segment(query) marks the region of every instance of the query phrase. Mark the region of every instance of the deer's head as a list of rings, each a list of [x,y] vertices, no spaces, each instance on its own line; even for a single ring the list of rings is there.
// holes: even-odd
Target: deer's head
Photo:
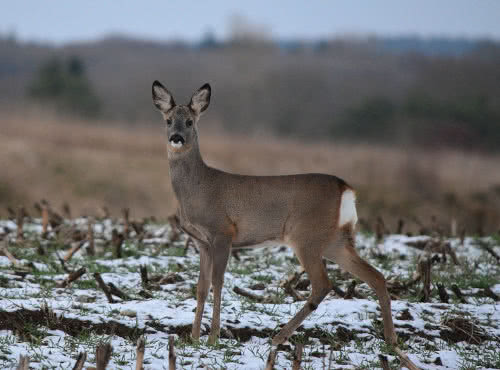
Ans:
[[[187,105],[176,105],[172,95],[159,81],[154,81],[152,88],[152,92],[153,102],[157,109],[161,112],[163,117],[166,122],[167,140],[167,147],[169,152],[176,153],[180,153],[188,151],[197,143],[197,123],[201,115],[209,107],[211,92],[211,86],[207,83],[205,84],[194,93],[190,101]]]

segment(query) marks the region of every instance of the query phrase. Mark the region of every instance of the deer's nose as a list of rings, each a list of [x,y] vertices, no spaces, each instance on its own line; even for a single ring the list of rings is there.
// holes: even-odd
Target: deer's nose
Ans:
[[[184,144],[185,143],[185,139],[180,135],[178,134],[174,134],[170,136],[169,141],[171,142]]]

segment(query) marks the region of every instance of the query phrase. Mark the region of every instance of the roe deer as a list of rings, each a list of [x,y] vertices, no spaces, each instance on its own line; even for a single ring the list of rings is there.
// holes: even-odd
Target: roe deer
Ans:
[[[343,180],[334,176],[322,174],[310,174],[279,176],[247,176],[227,173],[206,165],[201,156],[198,142],[197,123],[201,114],[208,108],[211,95],[210,85],[206,84],[196,91],[187,105],[176,105],[172,95],[160,82],[155,81],[152,86],[153,104],[160,110],[166,123],[169,168],[172,185],[179,204],[178,214],[181,228],[198,242],[200,249],[200,271],[197,289],[197,304],[191,336],[197,340],[200,336],[201,321],[209,288],[213,285],[214,302],[209,343],[214,343],[220,334],[221,291],[228,259],[232,248],[252,247],[269,243],[290,245],[308,275],[312,286],[312,292],[305,305],[281,330],[272,340],[273,345],[284,343],[310,313],[315,310],[332,288],[322,258],[335,261],[339,266],[365,282],[375,290],[379,300],[383,318],[385,339],[389,344],[396,345],[397,339],[391,314],[391,302],[383,275],[359,256],[356,251],[354,230],[357,220],[354,190]]]

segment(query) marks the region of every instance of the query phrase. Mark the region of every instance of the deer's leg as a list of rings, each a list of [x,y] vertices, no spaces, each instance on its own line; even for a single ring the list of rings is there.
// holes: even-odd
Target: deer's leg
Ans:
[[[213,246],[212,282],[214,298],[213,307],[213,313],[211,326],[211,330],[208,343],[210,344],[214,344],[220,333],[220,324],[221,294],[224,278],[224,274],[227,264],[231,248],[232,237],[229,235],[223,235],[215,238]]]
[[[312,290],[311,294],[303,308],[290,320],[272,340],[273,345],[281,344],[286,341],[312,311],[313,312],[332,288],[332,285],[328,278],[327,272],[323,263],[319,248],[312,247],[306,248],[298,246],[293,248],[301,264],[305,270],[311,282]]]
[[[200,270],[197,288],[197,304],[195,316],[192,329],[192,338],[199,341],[203,313],[206,300],[211,285],[212,265],[212,255],[208,245],[199,243],[197,245],[200,252]]]
[[[387,290],[385,278],[380,272],[359,256],[354,247],[354,236],[350,225],[347,225],[339,231],[343,233],[344,244],[340,245],[332,245],[324,251],[324,256],[334,261],[342,268],[366,283],[376,292],[380,304],[384,327],[384,336],[387,343],[392,344],[397,344],[397,336],[394,329],[391,310],[391,302],[389,294]]]

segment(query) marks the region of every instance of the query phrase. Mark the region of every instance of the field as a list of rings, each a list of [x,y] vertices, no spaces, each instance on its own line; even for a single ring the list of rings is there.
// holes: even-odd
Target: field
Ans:
[[[237,4],[222,1],[204,8],[178,9],[191,24],[186,28],[180,17],[161,23],[176,5],[166,1],[166,12],[157,3],[153,12],[127,1],[118,11],[106,5],[75,11],[75,6],[5,6],[0,29],[0,370],[58,369],[89,370],[122,369],[384,369],[437,369],[500,369],[500,67],[500,28],[491,19],[493,6],[482,4],[465,13],[464,7],[422,6],[405,22],[398,4],[387,5],[366,25],[357,8],[335,4],[335,15],[343,19],[338,25],[317,12],[301,12],[298,6],[269,4],[256,13],[254,1]],[[215,303],[211,290],[202,320],[200,341],[190,338],[195,314],[200,254],[196,242],[180,230],[178,215],[184,215],[171,183],[166,133],[173,134],[183,125],[195,132],[205,164],[233,174],[264,176],[319,173],[337,176],[354,189],[357,218],[354,241],[359,254],[385,275],[399,343],[385,344],[381,308],[369,285],[341,270],[335,262],[324,260],[333,288],[318,307],[311,293],[311,281],[288,246],[232,251],[225,277],[219,340],[208,340],[213,308],[219,316],[219,283]],[[314,225],[301,236],[315,241],[319,219],[310,216],[338,192],[327,194],[322,179],[312,176],[291,179],[293,191],[307,187],[322,189],[308,206],[296,196],[292,201]],[[231,207],[246,203],[234,181],[196,181],[200,167],[186,168],[182,177],[203,194],[229,194]],[[314,311],[284,344],[272,347],[272,339],[301,309]],[[259,193],[279,204],[285,190],[249,179]],[[199,216],[218,212],[216,195],[209,205],[187,196]],[[158,102],[157,80],[173,94],[168,108]],[[173,101],[191,109],[193,121],[171,109]],[[246,227],[235,219],[229,233],[242,236]],[[265,221],[276,222],[276,212],[258,210]],[[367,269],[351,259],[352,271]],[[200,312],[198,308],[194,336],[198,337]],[[257,218],[242,210],[243,222]],[[388,316],[387,297],[384,293],[384,318]],[[337,222],[342,225],[343,201]],[[258,198],[251,207],[263,208]],[[442,12],[448,22],[437,22]],[[183,148],[191,148],[187,135]]]
[[[232,136],[206,128],[201,122],[199,128],[202,154],[209,164],[228,171],[242,174],[265,175],[317,172],[333,174],[343,178],[357,189],[358,205],[362,229],[374,231],[377,218],[382,217],[389,232],[396,232],[399,219],[405,222],[404,232],[420,233],[438,227],[446,234],[452,234],[451,223],[456,222],[457,234],[462,231],[475,235],[490,234],[498,231],[500,223],[500,155],[450,150],[429,150],[408,146],[386,146],[370,144],[351,144],[344,142],[308,141],[277,139],[263,134],[250,137]],[[117,215],[123,207],[128,207],[135,217],[154,216],[162,220],[174,212],[177,206],[170,184],[162,121],[131,127],[122,122],[87,122],[72,118],[65,119],[34,111],[20,113],[0,113],[0,216],[7,216],[6,208],[23,205],[33,214],[32,204],[46,198],[59,211],[64,203],[70,204],[73,216],[100,215],[99,209],[106,205],[112,215]]]
[[[167,369],[169,360],[169,337],[173,334],[177,368],[264,369],[271,347],[270,338],[302,305],[301,298],[309,294],[307,275],[299,275],[299,266],[291,251],[285,247],[244,251],[231,258],[225,277],[221,317],[222,337],[216,345],[207,345],[212,303],[210,295],[202,324],[202,339],[194,344],[188,339],[196,305],[195,288],[199,269],[197,248],[169,224],[145,220],[128,222],[123,219],[97,219],[90,224],[86,218],[60,219],[51,214],[49,227],[44,234],[41,219],[25,217],[21,233],[13,220],[0,221],[0,238],[4,244],[0,256],[0,369],[15,368],[20,355],[28,355],[31,369],[72,369],[80,352],[87,352],[85,366],[95,366],[96,347],[109,342],[113,348],[109,369],[135,369],[137,339],[145,337],[144,369]],[[394,300],[392,310],[401,345],[415,363],[423,369],[500,369],[500,269],[499,265],[500,241],[498,235],[487,237],[467,237],[463,239],[425,236],[386,235],[379,239],[371,233],[358,233],[357,242],[359,252],[385,274]],[[381,367],[379,355],[387,357],[391,369],[399,369],[399,361],[382,339],[381,317],[373,292],[364,284],[341,271],[336,264],[328,262],[327,267],[335,288],[288,342],[278,347],[275,369],[291,369],[296,344],[303,343],[302,369],[373,369]],[[72,282],[66,281],[69,274],[83,268],[82,275]],[[296,273],[293,283],[283,285],[282,281]],[[105,283],[104,288],[97,282],[96,272]],[[112,293],[109,300],[102,289]]]

